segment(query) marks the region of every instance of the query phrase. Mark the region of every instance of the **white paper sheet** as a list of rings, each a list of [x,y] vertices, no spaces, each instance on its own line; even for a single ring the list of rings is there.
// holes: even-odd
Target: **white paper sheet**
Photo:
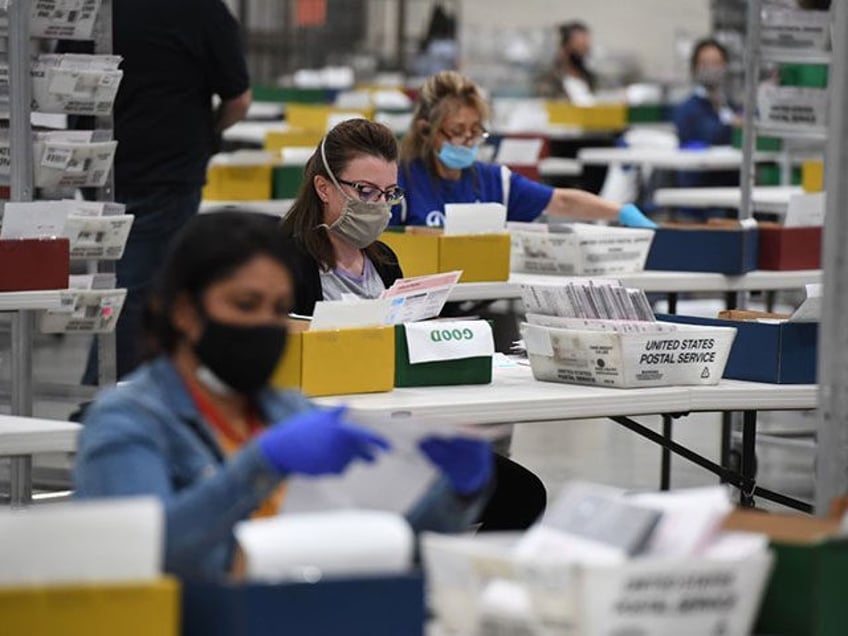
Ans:
[[[161,504],[157,499],[136,497],[131,499],[113,499],[106,501],[79,502],[30,508],[24,511],[0,510],[0,585],[11,585],[96,582],[144,581],[157,578],[161,572],[164,542],[164,516]]]
[[[826,203],[826,193],[822,192],[821,193],[797,194],[790,197],[789,204],[784,221],[784,227],[803,227],[822,226],[824,222]]]
[[[499,164],[508,165],[532,166],[538,164],[543,146],[543,140],[539,138],[531,138],[527,139],[519,138],[504,138],[500,143],[495,162]]]
[[[320,301],[316,303],[309,330],[312,331],[381,326],[386,324],[386,318],[389,312],[391,301],[387,299],[365,299],[354,301]]]
[[[444,232],[445,236],[500,233],[504,232],[506,227],[507,210],[505,206],[499,203],[467,203],[465,204],[445,204],[445,213]]]
[[[494,355],[494,343],[491,326],[485,321],[431,321],[404,324],[409,354],[409,363],[414,364],[442,360],[454,360]]]
[[[330,577],[397,574],[406,572],[411,568],[414,552],[414,534],[402,516],[378,511],[334,511],[325,513],[286,514],[271,518],[240,522],[234,532],[245,555],[247,580],[268,582],[291,581],[313,581],[320,577]]]
[[[67,204],[61,201],[40,201],[22,203],[8,202],[4,207],[2,229],[0,233],[0,239],[20,239],[54,237],[64,237],[64,229],[69,211]]]
[[[822,309],[822,284],[806,284],[806,299],[796,310],[789,319],[789,322],[820,322]]]

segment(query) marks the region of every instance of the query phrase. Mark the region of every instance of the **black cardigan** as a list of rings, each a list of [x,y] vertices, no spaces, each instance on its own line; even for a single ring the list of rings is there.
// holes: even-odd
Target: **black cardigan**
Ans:
[[[315,303],[324,299],[320,276],[321,269],[317,261],[304,249],[302,244],[293,238],[287,238],[286,243],[295,268],[295,300],[294,313],[310,317],[314,311]],[[378,249],[382,258],[373,261],[374,267],[387,289],[398,279],[402,278],[403,274],[396,255],[390,247],[380,242],[374,243]]]

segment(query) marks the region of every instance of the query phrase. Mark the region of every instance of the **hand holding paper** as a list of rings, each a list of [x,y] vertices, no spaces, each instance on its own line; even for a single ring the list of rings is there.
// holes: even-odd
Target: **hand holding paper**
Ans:
[[[328,410],[317,409],[301,413],[276,424],[259,438],[259,444],[270,464],[282,474],[324,475],[342,473],[350,463],[358,459],[367,462],[373,462],[377,453],[390,447],[385,439],[363,428],[344,422],[345,407],[339,407]]]
[[[485,441],[458,437],[450,438],[434,437],[423,439],[419,445],[420,450],[436,465],[440,468],[455,490],[461,495],[469,495],[479,491],[488,483],[491,478],[493,469],[493,458],[491,445]]]

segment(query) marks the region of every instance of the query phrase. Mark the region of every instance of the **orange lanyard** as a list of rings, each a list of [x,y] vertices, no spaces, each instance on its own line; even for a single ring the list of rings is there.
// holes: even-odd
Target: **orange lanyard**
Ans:
[[[190,381],[186,383],[191,396],[200,413],[208,424],[220,435],[237,448],[247,443],[250,439],[264,430],[263,424],[255,408],[250,408],[247,417],[248,434],[247,435],[233,427],[215,406],[206,396],[201,388]]]

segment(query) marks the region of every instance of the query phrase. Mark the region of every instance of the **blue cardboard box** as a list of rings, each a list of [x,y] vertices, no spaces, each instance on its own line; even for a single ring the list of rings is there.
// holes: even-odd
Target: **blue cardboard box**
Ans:
[[[734,226],[684,225],[657,228],[644,269],[653,270],[706,272],[729,274],[741,274],[757,269],[758,255],[758,233],[756,229],[743,228],[734,224]]]
[[[658,315],[658,319],[671,322],[700,325],[736,327],[737,331],[723,376],[724,378],[782,384],[812,384],[817,382],[817,361],[818,323],[786,322],[776,323],[669,315]]]
[[[256,584],[186,582],[183,589],[182,636],[286,636],[290,635],[329,636],[422,636],[424,632],[425,613],[423,576],[416,575],[326,580],[314,583]]]

